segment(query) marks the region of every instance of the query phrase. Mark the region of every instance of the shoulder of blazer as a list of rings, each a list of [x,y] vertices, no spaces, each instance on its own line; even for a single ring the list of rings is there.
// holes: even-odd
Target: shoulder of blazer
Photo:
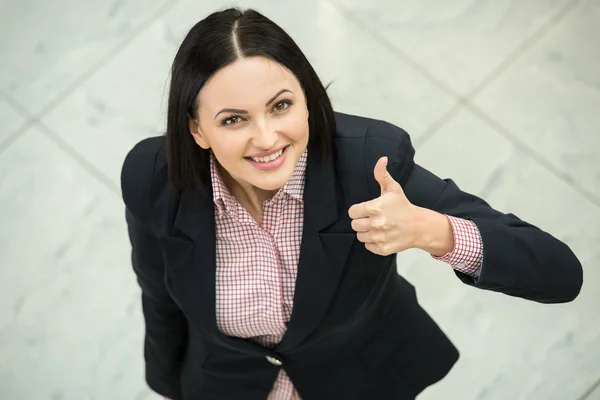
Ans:
[[[145,139],[136,144],[128,153],[124,160],[121,172],[121,188],[123,200],[129,212],[141,220],[146,220],[150,217],[154,195],[155,177],[162,164],[159,159],[164,150],[164,136],[159,137],[153,137]]]
[[[372,197],[377,197],[380,193],[379,185],[374,178],[373,169],[380,157],[388,156],[388,170],[395,180],[404,187],[414,166],[414,158],[415,152],[409,134],[403,129],[385,121],[340,113],[336,113],[336,119],[337,131],[334,137],[334,147],[340,159],[345,160],[346,168],[341,168],[342,171],[354,170],[358,167],[364,169],[364,176]],[[352,167],[348,168],[351,163]]]

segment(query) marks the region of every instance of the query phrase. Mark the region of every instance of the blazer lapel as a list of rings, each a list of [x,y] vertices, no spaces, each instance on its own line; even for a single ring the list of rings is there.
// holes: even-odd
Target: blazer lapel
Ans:
[[[175,293],[183,308],[191,322],[196,322],[198,329],[214,334],[217,332],[215,308],[215,290],[216,244],[214,212],[212,198],[212,193],[204,193],[197,191],[182,194],[174,221],[175,227],[188,236],[188,244],[193,247],[188,259],[183,259],[170,272],[173,277]]]
[[[324,161],[319,150],[313,149],[308,154],[304,200],[304,224],[292,314],[287,331],[275,351],[287,351],[298,344],[317,328],[324,317],[333,299],[349,252],[355,238],[355,234],[329,233],[325,230],[341,218],[347,217],[347,210],[338,209],[338,205],[334,163],[331,154]]]
[[[221,333],[218,328],[216,321],[216,243],[214,211],[212,193],[195,192],[183,195],[180,199],[174,222],[174,226],[190,238],[185,240],[193,249],[185,254],[174,269],[170,270],[175,297],[190,322],[198,329],[214,340],[229,348],[248,353],[262,354],[262,348],[258,345],[245,339],[230,337]]]

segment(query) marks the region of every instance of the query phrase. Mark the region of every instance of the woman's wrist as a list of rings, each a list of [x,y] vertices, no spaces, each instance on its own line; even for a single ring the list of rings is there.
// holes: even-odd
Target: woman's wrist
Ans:
[[[451,252],[454,248],[454,237],[451,224],[446,216],[433,210],[425,208],[418,207],[420,216],[419,221],[419,225],[417,228],[417,237],[415,240],[415,247],[427,252],[436,257],[440,257]]]

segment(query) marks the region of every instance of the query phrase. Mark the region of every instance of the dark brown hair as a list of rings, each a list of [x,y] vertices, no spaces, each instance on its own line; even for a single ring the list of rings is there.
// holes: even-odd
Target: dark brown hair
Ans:
[[[325,88],[310,63],[294,41],[282,28],[255,10],[249,9],[230,8],[223,11],[215,12],[196,24],[185,37],[174,59],[172,67],[168,106],[166,138],[166,153],[170,181],[177,190],[206,190],[210,184],[209,165],[209,151],[198,147],[189,130],[188,115],[197,120],[197,101],[198,93],[205,84],[217,71],[242,57],[263,56],[281,64],[293,73],[303,87],[309,113],[309,151],[316,151],[321,153],[324,158],[330,150],[332,138],[336,128],[334,112]]]

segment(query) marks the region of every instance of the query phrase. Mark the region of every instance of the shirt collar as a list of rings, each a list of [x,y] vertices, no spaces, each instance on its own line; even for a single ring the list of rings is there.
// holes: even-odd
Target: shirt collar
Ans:
[[[210,170],[213,193],[213,200],[216,207],[217,215],[220,216],[224,213],[237,216],[239,203],[229,191],[224,182],[218,168],[216,159],[211,150],[210,155]],[[273,203],[286,196],[286,195],[300,202],[303,202],[303,197],[307,164],[307,155],[308,151],[306,148],[295,166],[291,177],[282,188],[280,188],[273,198],[267,201]]]

